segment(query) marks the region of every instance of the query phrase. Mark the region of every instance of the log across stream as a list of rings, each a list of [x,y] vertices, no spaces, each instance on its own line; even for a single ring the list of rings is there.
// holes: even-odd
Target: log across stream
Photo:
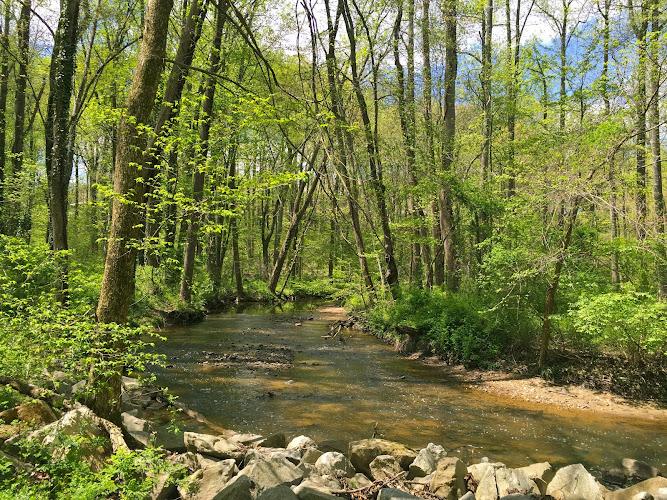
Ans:
[[[162,333],[168,340],[157,346],[167,357],[167,368],[156,370],[157,381],[179,397],[181,401],[224,428],[267,435],[279,432],[294,435],[305,434],[319,442],[328,442],[333,448],[346,449],[348,441],[369,438],[374,435],[419,448],[431,442],[440,444],[470,464],[485,455],[513,467],[546,460],[556,466],[580,462],[593,471],[616,467],[627,457],[642,460],[662,469],[667,465],[667,422],[597,414],[572,410],[557,411],[554,407],[512,400],[465,388],[442,372],[415,360],[406,359],[380,340],[360,332],[345,330],[332,339],[325,339],[332,318],[312,304],[302,303],[283,308],[254,308],[210,316],[199,324],[171,328]]]

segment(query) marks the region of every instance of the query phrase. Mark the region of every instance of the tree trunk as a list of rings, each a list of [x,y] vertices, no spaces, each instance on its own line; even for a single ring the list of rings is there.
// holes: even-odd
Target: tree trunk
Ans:
[[[215,77],[209,76],[203,93],[202,116],[200,116],[198,157],[195,166],[193,176],[193,196],[195,205],[203,201],[204,175],[209,149],[209,141],[215,91],[217,83]],[[198,238],[200,215],[193,211],[189,222],[186,247],[185,246],[183,272],[180,290],[179,299],[186,303],[191,303],[192,280],[194,271],[195,254]],[[214,37],[210,55],[209,64],[211,75],[217,74],[220,68],[220,52],[222,35],[227,7],[227,3],[223,2],[219,7],[216,17],[216,24]]]
[[[335,43],[339,20],[342,8],[342,3],[338,4],[335,26],[330,12],[330,0],[325,0],[325,4],[327,19],[328,49],[326,56],[327,75],[332,111],[335,119],[334,134],[339,157],[335,163],[340,171],[339,178],[343,181],[343,185],[348,204],[349,213],[355,240],[355,245],[361,273],[366,290],[374,294],[375,291],[365,252],[365,247],[359,217],[358,200],[356,186],[356,180],[350,175],[348,166],[353,160],[353,145],[348,133],[344,134],[342,129],[346,126],[343,104],[335,74],[336,66]]]
[[[444,97],[445,103],[442,160],[442,169],[445,176],[450,175],[455,153],[456,115],[456,78],[458,62],[457,43],[457,0],[447,0],[445,7],[445,82]],[[447,291],[456,291],[458,287],[458,279],[456,267],[456,252],[453,215],[450,182],[449,178],[445,177],[444,181],[439,191],[439,211],[441,236],[443,243],[446,276],[445,284]]]
[[[142,153],[146,148],[145,135],[142,130],[150,116],[156,96],[164,61],[169,19],[174,0],[149,0],[144,23],[142,43],[125,105],[126,112],[120,120],[114,177],[114,194],[109,241],[103,278],[97,310],[98,321],[103,324],[108,323],[125,324],[134,289],[137,225],[139,218],[138,206],[142,198],[143,184],[136,181],[139,176],[138,166],[142,163]],[[91,409],[100,416],[117,423],[120,419],[120,391],[121,369],[119,365],[112,376],[96,376],[94,388],[98,389],[91,403]],[[119,344],[116,349],[124,349]]]
[[[636,70],[637,86],[637,93],[635,98],[636,130],[635,154],[636,158],[636,188],[637,236],[638,240],[644,240],[647,234],[646,227],[646,220],[648,213],[646,194],[647,179],[646,170],[646,121],[647,103],[646,80],[647,58],[648,0],[642,0],[639,14],[631,13],[631,19],[637,42],[637,66]]]
[[[18,52],[17,56],[18,68],[15,80],[14,103],[14,137],[12,149],[12,170],[9,177],[10,193],[17,188],[13,183],[14,179],[23,170],[24,156],[25,116],[27,76],[29,52],[30,20],[31,6],[30,0],[25,0],[21,5],[20,15],[17,21],[17,44]],[[7,222],[6,229],[8,234],[16,235],[18,230],[18,221],[20,208],[13,200],[16,193],[4,197],[9,198],[7,206]]]
[[[50,217],[54,252],[68,251],[67,225],[69,184],[73,166],[73,143],[70,136],[70,104],[73,93],[73,81],[78,33],[79,0],[62,0],[61,11],[52,54],[49,80],[50,88],[46,121],[51,125],[45,128],[47,149],[46,160],[46,168],[48,180]],[[57,271],[56,300],[64,304],[68,301],[67,257],[56,255]]]
[[[650,87],[649,118],[653,183],[653,196],[655,209],[656,227],[656,235],[658,240],[657,259],[657,274],[658,294],[661,299],[667,297],[667,249],[664,243],[665,225],[665,203],[662,184],[662,171],[659,106],[661,69],[659,60],[660,52],[661,21],[659,1],[653,0],[651,8],[650,73]]]
[[[10,3],[8,0],[5,4],[3,31],[0,35],[2,39],[2,56],[0,62],[0,234],[5,234],[5,180],[6,158],[6,117],[7,101],[9,86],[9,72],[10,68],[9,61],[9,33],[11,16]]]
[[[178,48],[166,86],[161,106],[157,116],[153,134],[149,141],[143,158],[144,164],[142,174],[147,195],[144,200],[150,210],[152,203],[147,201],[152,195],[156,183],[159,166],[164,149],[164,136],[166,132],[166,126],[179,112],[180,100],[194,55],[196,46],[201,34],[203,22],[207,7],[207,0],[190,0],[189,9],[184,21],[183,27],[180,35]],[[147,221],[146,238],[155,237],[155,231],[151,226],[150,222],[153,215],[147,211],[145,216]],[[148,261],[156,262],[149,249]]]
[[[357,60],[355,30],[351,12],[346,0],[342,2],[342,13],[346,28],[350,45],[350,61],[352,84],[361,116],[363,126],[367,152],[371,184],[378,206],[383,237],[383,244],[385,255],[386,271],[385,280],[394,300],[398,295],[398,271],[394,254],[393,241],[386,204],[385,189],[382,178],[382,171],[379,153],[369,117],[368,108],[362,88],[357,67]]]

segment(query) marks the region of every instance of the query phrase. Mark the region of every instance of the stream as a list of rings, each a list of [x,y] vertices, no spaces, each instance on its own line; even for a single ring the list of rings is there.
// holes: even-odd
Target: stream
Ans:
[[[416,360],[409,360],[375,337],[358,331],[344,330],[336,339],[325,339],[331,318],[317,308],[317,303],[296,303],[277,308],[253,306],[242,311],[211,315],[200,324],[168,328],[162,333],[168,340],[158,344],[158,350],[166,355],[167,368],[154,369],[158,384],[165,386],[184,403],[224,428],[267,435],[283,431],[288,437],[302,434],[346,452],[348,441],[368,438],[374,435],[420,448],[431,442],[443,445],[450,454],[470,463],[485,456],[514,468],[546,460],[556,466],[580,462],[594,473],[610,467],[620,467],[621,460],[627,457],[642,460],[664,471],[667,467],[667,422],[621,418],[578,411],[564,411],[532,403],[515,401],[464,388],[445,374]]]

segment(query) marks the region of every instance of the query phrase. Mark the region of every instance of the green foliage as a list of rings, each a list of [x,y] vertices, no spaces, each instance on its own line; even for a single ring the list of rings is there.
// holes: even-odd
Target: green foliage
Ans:
[[[91,469],[84,459],[91,446],[98,446],[97,442],[79,437],[65,436],[58,436],[56,442],[59,449],[66,450],[63,456],[54,457],[48,450],[35,441],[20,441],[18,446],[21,459],[34,465],[34,470],[15,473],[10,462],[0,458],[0,500],[19,499],[70,499],[85,500],[114,498],[123,499],[146,499],[156,483],[159,474],[167,473],[173,483],[184,476],[185,471],[183,467],[167,461],[161,451],[151,448],[135,451],[120,450],[109,459],[97,473]]]
[[[470,295],[445,293],[414,288],[406,292],[395,303],[372,310],[368,316],[369,325],[373,331],[377,332],[404,326],[414,327],[421,341],[427,344],[436,353],[447,357],[450,361],[461,362],[467,366],[478,366],[493,362],[503,344],[503,339],[499,332],[493,328],[482,312],[481,304]]]
[[[0,373],[26,380],[40,380],[45,370],[52,371],[57,370],[64,371],[74,380],[93,375],[108,375],[123,366],[132,367],[136,370],[143,370],[147,365],[161,362],[162,356],[146,352],[146,348],[153,345],[152,341],[160,337],[145,328],[131,328],[126,326],[99,324],[94,317],[94,296],[82,273],[76,270],[72,274],[71,300],[68,308],[55,303],[52,293],[53,254],[44,247],[36,245],[30,246],[21,240],[2,237],[0,241],[0,280],[3,292],[0,296]]]
[[[595,295],[582,295],[569,312],[569,316],[577,333],[593,344],[619,349],[635,362],[647,354],[667,355],[667,304],[658,301],[648,294],[635,292],[614,292]]]

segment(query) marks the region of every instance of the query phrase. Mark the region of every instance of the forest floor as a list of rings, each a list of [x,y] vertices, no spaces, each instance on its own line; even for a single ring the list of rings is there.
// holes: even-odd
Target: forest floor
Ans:
[[[496,370],[468,369],[461,365],[452,365],[439,357],[422,352],[406,353],[408,359],[418,360],[443,372],[450,378],[459,382],[469,388],[516,402],[551,406],[555,412],[575,410],[593,412],[600,414],[611,414],[615,417],[667,421],[667,404],[652,401],[650,397],[642,397],[642,393],[617,387],[612,388],[616,394],[608,390],[590,388],[591,385],[599,385],[605,378],[604,372],[615,369],[610,363],[586,371],[590,378],[594,376],[600,380],[576,383],[576,377],[556,382],[549,381],[532,373],[526,366],[519,363],[506,363],[504,367]],[[327,321],[343,320],[349,316],[343,307],[327,306],[318,309],[321,318]],[[576,371],[582,372],[586,367],[578,366]],[[651,386],[652,381],[643,381]],[[632,397],[620,395],[625,393]]]

